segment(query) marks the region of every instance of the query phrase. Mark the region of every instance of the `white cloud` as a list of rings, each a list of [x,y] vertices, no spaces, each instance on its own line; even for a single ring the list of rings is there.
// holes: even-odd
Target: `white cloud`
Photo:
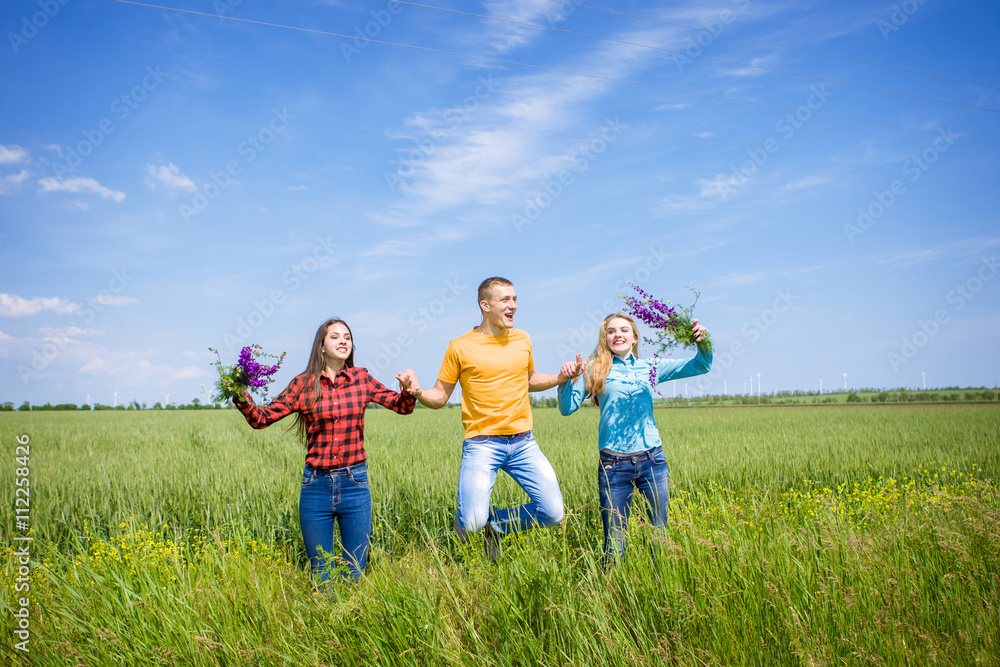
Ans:
[[[491,0],[485,4],[486,14],[502,21],[484,20],[479,30],[471,31],[466,41],[474,40],[477,46],[489,45],[497,53],[503,53],[528,44],[535,39],[544,38],[547,30],[506,22],[510,21],[554,27],[569,17],[575,9],[568,4],[558,4],[543,0]]]
[[[538,283],[538,291],[543,293],[548,297],[558,296],[575,293],[605,276],[610,272],[636,265],[642,261],[642,256],[636,256],[611,260],[592,266],[574,274],[553,278]]]
[[[741,175],[739,176],[734,172],[727,174],[723,173],[710,180],[701,178],[697,179],[696,183],[700,188],[700,196],[705,197],[714,197],[725,200],[743,190],[749,182],[749,178]]]
[[[103,294],[99,294],[92,299],[99,305],[106,306],[124,306],[139,303],[139,300],[133,297],[119,295]]]
[[[81,177],[74,177],[61,180],[53,177],[48,177],[39,180],[40,192],[44,193],[53,192],[64,192],[81,193],[90,192],[99,195],[103,198],[109,198],[120,203],[126,196],[124,192],[112,190],[102,185],[96,179]]]
[[[43,311],[51,311],[62,314],[68,314],[76,312],[79,307],[75,304],[58,297],[47,298],[41,297],[35,297],[31,299],[26,299],[14,294],[0,293],[0,317],[24,317],[34,315]]]
[[[473,205],[483,212],[472,223],[509,221],[509,215],[540,191],[544,180],[581,162],[581,152],[617,120],[613,118],[594,118],[587,113],[593,100],[607,95],[621,85],[610,80],[626,77],[644,68],[658,56],[652,49],[640,50],[620,44],[601,44],[594,50],[565,64],[565,68],[592,74],[593,78],[550,72],[522,74],[484,74],[449,107],[424,110],[407,118],[400,139],[399,182],[394,184],[399,196],[389,201],[386,209],[368,214],[376,222],[401,227],[422,225],[424,218],[447,209]],[[615,35],[621,39],[661,46],[678,45],[678,30],[659,27]],[[416,160],[407,161],[415,147],[432,140],[434,150]],[[540,11],[540,3],[525,2],[518,11]]]
[[[60,349],[64,349],[70,344],[79,344],[81,341],[65,336],[45,336],[42,340],[46,342],[51,342],[56,344]]]
[[[39,328],[39,332],[44,336],[49,337],[63,337],[87,335],[102,335],[107,333],[99,330],[85,329],[71,325],[67,327],[43,327]]]
[[[454,226],[450,227],[439,227],[427,233],[421,233],[402,238],[394,238],[383,241],[366,250],[362,251],[362,256],[377,257],[410,257],[423,255],[429,247],[436,246],[441,243],[453,242],[464,238],[473,231],[467,226]],[[367,271],[362,273],[365,279],[371,280],[375,273]]]
[[[830,177],[826,177],[813,175],[804,177],[786,184],[783,188],[787,191],[813,187],[825,184],[834,180]]]
[[[156,166],[149,164],[146,165],[148,173],[153,177],[171,189],[177,189],[192,192],[196,191],[196,186],[190,178],[181,173],[178,167],[172,163],[162,166]]]
[[[178,371],[174,374],[173,379],[192,379],[206,376],[208,373],[203,369],[193,366],[189,366]]]
[[[26,148],[16,145],[11,145],[5,146],[0,143],[0,164],[16,164],[27,161],[29,154]]]
[[[20,188],[30,175],[30,173],[27,169],[23,169],[16,174],[7,175],[0,177],[0,195],[5,195]]]
[[[14,337],[7,334],[2,331],[0,331],[0,341],[12,341],[16,339]]]
[[[712,286],[730,286],[750,284],[762,281],[770,275],[769,270],[755,273],[731,273],[721,277],[712,283]]]
[[[79,369],[77,373],[84,375],[111,375],[121,368],[115,366],[109,360],[99,357],[95,357]]]
[[[168,364],[157,364],[144,357],[147,353],[134,351],[120,352],[105,350],[91,351],[92,358],[78,369],[78,373],[82,375],[99,376],[115,376],[115,380],[125,385],[136,384],[151,384],[162,384],[167,381],[192,379],[202,377],[207,377],[211,374],[205,369],[195,366],[188,366],[178,370]]]

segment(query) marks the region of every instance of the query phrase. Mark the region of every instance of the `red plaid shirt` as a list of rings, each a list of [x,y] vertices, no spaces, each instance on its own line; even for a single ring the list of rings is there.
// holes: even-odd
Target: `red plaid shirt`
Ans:
[[[416,404],[413,395],[391,391],[369,374],[366,368],[343,368],[332,382],[325,374],[321,376],[322,395],[315,403],[312,398],[312,389],[303,373],[295,377],[285,390],[267,407],[257,407],[248,394],[248,402],[235,404],[252,427],[260,430],[294,412],[306,421],[308,440],[306,466],[321,470],[345,467],[365,461],[367,457],[364,447],[364,416],[367,403],[374,402],[401,414],[411,414]]]

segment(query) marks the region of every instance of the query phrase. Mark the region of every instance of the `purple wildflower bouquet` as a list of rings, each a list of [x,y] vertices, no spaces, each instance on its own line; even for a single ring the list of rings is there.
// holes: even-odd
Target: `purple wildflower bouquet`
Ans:
[[[244,403],[248,391],[260,395],[263,401],[267,402],[267,387],[273,380],[273,376],[278,370],[285,357],[284,351],[279,357],[263,353],[261,346],[256,343],[242,348],[238,361],[234,366],[223,366],[217,349],[208,348],[217,355],[217,361],[211,363],[218,368],[219,378],[215,384],[216,393],[212,397],[213,402],[227,402],[234,398]],[[271,366],[260,363],[261,357],[269,357],[278,361]]]
[[[625,312],[652,328],[655,334],[654,338],[643,336],[643,341],[655,349],[650,370],[650,383],[655,389],[656,383],[656,360],[661,356],[669,356],[676,346],[694,346],[699,345],[707,351],[711,353],[712,345],[708,332],[704,333],[700,342],[695,341],[692,320],[693,309],[701,293],[686,285],[695,294],[695,300],[690,307],[685,308],[667,300],[657,299],[644,291],[636,285],[630,282],[628,284],[637,292],[638,296],[627,295],[621,297],[626,303]]]

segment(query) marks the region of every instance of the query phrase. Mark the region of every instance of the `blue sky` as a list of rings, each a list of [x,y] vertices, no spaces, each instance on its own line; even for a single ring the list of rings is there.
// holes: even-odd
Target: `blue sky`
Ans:
[[[576,352],[589,353],[597,340],[595,322],[616,307],[630,279],[659,297],[689,304],[688,284],[702,292],[695,312],[711,332],[717,349],[714,374],[663,388],[663,394],[742,392],[783,390],[854,387],[995,386],[1000,379],[996,340],[1000,322],[997,173],[1000,169],[1000,5],[994,2],[638,2],[594,4],[629,16],[545,0],[436,3],[465,14],[385,1],[276,3],[180,0],[171,7],[255,21],[241,22],[103,0],[21,0],[5,4],[0,62],[5,102],[0,109],[0,401],[103,402],[189,402],[213,383],[212,346],[230,363],[249,342],[288,355],[278,385],[303,369],[316,326],[331,315],[345,317],[356,335],[356,360],[389,384],[396,371],[412,366],[424,384],[432,384],[448,341],[478,323],[475,288],[484,277],[501,274],[516,283],[520,304],[514,325],[531,333],[537,367],[553,373]]]

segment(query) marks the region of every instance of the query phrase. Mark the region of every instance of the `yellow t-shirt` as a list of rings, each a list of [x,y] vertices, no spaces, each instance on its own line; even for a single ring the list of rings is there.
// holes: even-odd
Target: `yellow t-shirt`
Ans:
[[[460,384],[462,391],[462,416],[466,438],[482,435],[509,435],[532,430],[532,417],[528,395],[529,375],[534,369],[530,336],[522,330],[512,329],[499,337],[489,336],[475,329],[449,342],[438,377],[443,383]]]

